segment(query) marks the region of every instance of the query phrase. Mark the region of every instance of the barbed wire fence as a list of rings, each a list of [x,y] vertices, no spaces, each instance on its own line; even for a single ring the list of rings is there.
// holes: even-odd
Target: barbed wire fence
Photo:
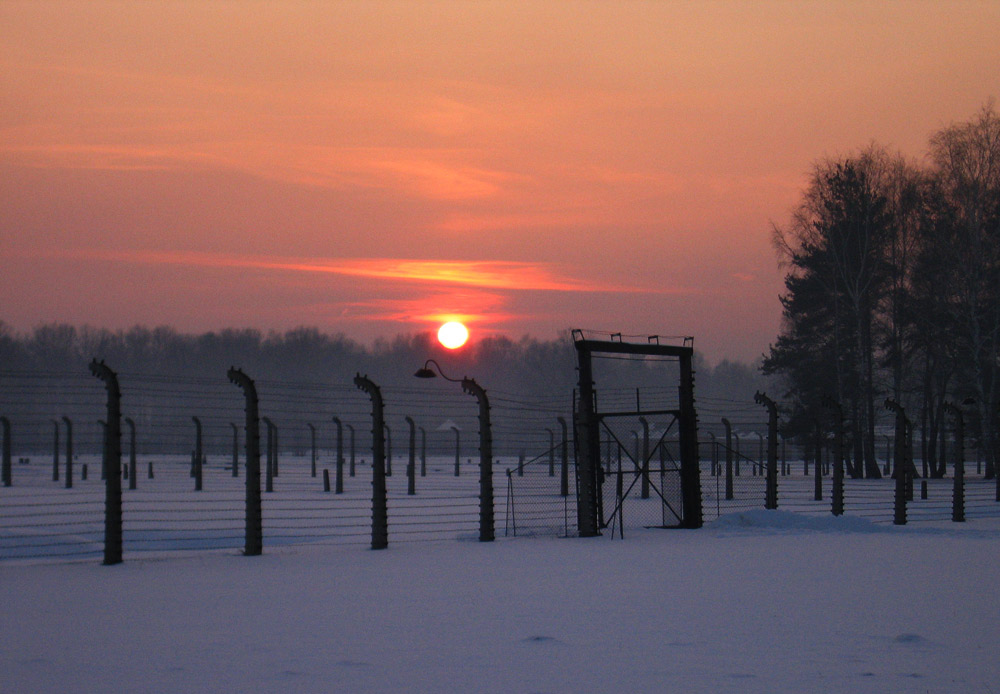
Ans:
[[[164,552],[242,549],[246,540],[244,395],[224,378],[186,378],[120,373],[122,415],[135,429],[135,446],[127,428],[122,428],[122,533],[125,557]],[[89,374],[0,371],[0,414],[3,420],[4,487],[0,490],[0,559],[93,559],[105,552],[105,386]],[[273,438],[272,491],[260,493],[264,548],[298,543],[368,547],[372,532],[372,421],[370,401],[352,384],[326,384],[258,380],[260,415],[273,423],[272,432],[261,426],[261,468],[266,469],[266,438]],[[474,541],[480,537],[479,425],[476,401],[454,384],[427,380],[411,386],[384,387],[387,530],[390,543],[430,540]],[[493,427],[493,502],[499,536],[576,536],[576,482],[571,393],[539,397],[489,390]],[[698,402],[704,520],[767,506],[767,416],[752,402],[705,399]],[[948,464],[948,477],[908,479],[904,501],[906,522],[940,522],[999,517],[997,487],[975,455],[968,455],[959,476],[957,458]],[[818,452],[782,439],[777,442],[777,509],[811,515],[833,513],[833,438],[824,433]],[[843,479],[842,514],[886,524],[897,520],[899,502],[895,481],[888,473],[881,479]],[[642,473],[619,463],[623,445],[639,446],[639,437],[602,441],[603,500],[608,509],[616,504],[615,479]],[[650,454],[662,476],[677,440],[661,433]],[[651,523],[627,506],[615,516],[618,532]],[[884,463],[889,474],[893,447],[887,439]],[[633,398],[633,392],[603,392],[603,397]],[[201,457],[195,461],[197,427],[201,427]],[[673,397],[650,389],[643,400]],[[195,472],[200,467],[202,489],[196,490]]]

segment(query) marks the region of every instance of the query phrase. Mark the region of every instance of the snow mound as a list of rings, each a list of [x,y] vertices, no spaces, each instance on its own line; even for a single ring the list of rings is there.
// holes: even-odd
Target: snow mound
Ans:
[[[753,529],[828,532],[874,533],[884,530],[868,520],[854,517],[829,515],[819,516],[776,510],[755,509],[749,511],[727,514],[706,525],[707,528],[721,530],[755,530]]]

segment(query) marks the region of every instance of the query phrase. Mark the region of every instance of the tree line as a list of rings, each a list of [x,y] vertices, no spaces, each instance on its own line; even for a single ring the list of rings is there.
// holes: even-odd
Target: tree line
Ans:
[[[488,390],[529,397],[564,401],[566,413],[572,409],[573,390],[577,387],[576,354],[569,334],[550,340],[488,336],[460,350],[450,351],[441,346],[431,332],[400,335],[365,346],[342,334],[329,334],[312,327],[302,327],[282,332],[251,329],[226,329],[191,335],[166,326],[155,327],[137,326],[119,331],[66,324],[43,324],[26,333],[17,333],[0,320],[0,372],[49,372],[86,374],[91,358],[103,359],[121,374],[168,376],[179,380],[195,378],[222,379],[230,366],[241,367],[256,380],[321,385],[349,385],[357,373],[368,374],[382,385],[393,387],[415,387],[414,372],[432,357],[452,377],[472,376]],[[696,351],[695,358],[699,397],[749,402],[754,390],[763,388],[758,366],[724,360],[712,366]],[[598,388],[632,389],[657,385],[665,389],[677,388],[668,372],[660,379],[650,373],[661,365],[646,362],[609,361],[599,373]]]
[[[805,435],[831,416],[823,401],[831,398],[842,406],[849,436],[849,472],[856,477],[880,475],[874,452],[887,397],[903,405],[920,432],[920,448],[933,476],[945,475],[946,402],[960,406],[987,462],[987,476],[993,476],[998,452],[998,411],[1000,364],[1000,118],[991,101],[969,120],[946,126],[929,136],[927,155],[919,163],[876,143],[847,156],[822,159],[811,168],[809,182],[788,222],[774,227],[774,242],[786,270],[782,330],[763,361],[763,373],[780,377],[784,386],[788,434]]]

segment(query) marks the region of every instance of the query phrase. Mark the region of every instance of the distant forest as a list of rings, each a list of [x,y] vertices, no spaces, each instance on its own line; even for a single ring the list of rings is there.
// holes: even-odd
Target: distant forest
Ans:
[[[185,379],[200,378],[225,380],[228,367],[238,366],[254,379],[314,385],[347,386],[357,373],[368,375],[379,384],[392,387],[414,387],[413,373],[429,358],[436,359],[447,374],[453,377],[471,376],[488,390],[539,398],[565,397],[567,410],[571,407],[573,390],[577,385],[575,352],[568,330],[565,338],[545,341],[524,337],[517,341],[494,335],[452,352],[442,347],[430,332],[379,340],[368,348],[341,334],[329,335],[313,327],[266,333],[252,329],[228,329],[200,334],[186,334],[169,327],[136,327],[120,331],[60,324],[44,324],[25,334],[18,334],[0,321],[0,372],[49,372],[86,374],[91,358],[102,359],[121,375],[152,375]],[[716,401],[752,402],[754,392],[765,385],[758,366],[725,360],[712,367],[695,351],[696,397]],[[610,364],[606,384],[621,389],[651,385],[648,364],[634,365],[627,374],[626,364]],[[665,377],[661,387],[677,385]]]
[[[874,144],[853,155],[819,161],[791,221],[775,230],[775,241],[787,271],[783,298],[783,329],[763,363],[764,372],[782,378],[787,432],[805,434],[819,426],[831,431],[834,401],[842,407],[850,441],[848,469],[853,476],[879,477],[875,446],[892,422],[884,403],[889,397],[905,408],[933,477],[945,475],[945,445],[952,428],[952,407],[962,408],[968,429],[987,459],[987,474],[992,476],[998,448],[997,432],[1000,397],[1000,119],[991,102],[968,121],[946,127],[930,136],[928,155],[921,165]]]

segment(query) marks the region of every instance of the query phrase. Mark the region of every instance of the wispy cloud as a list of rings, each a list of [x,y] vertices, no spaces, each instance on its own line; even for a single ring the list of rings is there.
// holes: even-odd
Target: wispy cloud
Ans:
[[[246,256],[180,251],[121,251],[98,249],[65,252],[76,257],[88,257],[119,262],[196,267],[258,269],[290,272],[321,273],[405,282],[441,284],[490,289],[568,292],[638,292],[654,291],[641,288],[584,281],[563,275],[553,264],[508,261],[427,260],[417,259],[365,258],[315,259]]]

